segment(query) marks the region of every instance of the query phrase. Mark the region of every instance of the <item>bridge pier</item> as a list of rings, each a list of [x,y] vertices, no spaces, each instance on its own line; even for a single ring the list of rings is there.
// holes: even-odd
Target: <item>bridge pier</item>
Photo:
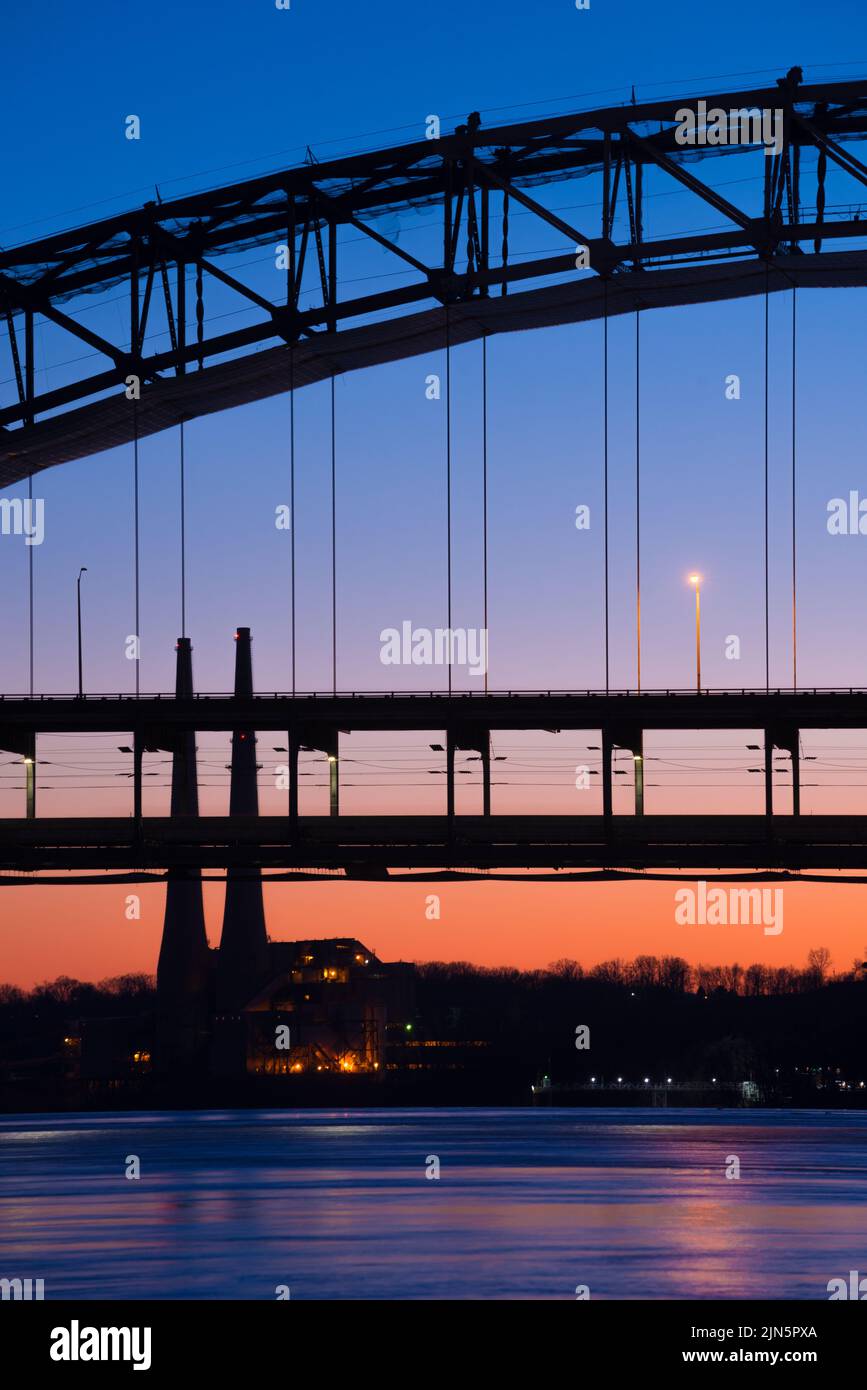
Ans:
[[[790,751],[791,755],[793,798],[792,811],[793,815],[800,816],[800,772],[798,742],[796,732],[794,745]]]
[[[339,783],[338,760],[336,754],[328,754],[329,770],[329,815],[334,817],[339,815]]]
[[[634,780],[635,816],[644,816],[644,771],[643,748],[643,733],[639,732],[638,737],[639,751],[633,751]]]
[[[296,836],[298,817],[298,760],[300,749],[299,739],[290,731],[287,738],[289,778],[289,816],[294,840]]]
[[[796,726],[778,726],[765,730],[765,807],[767,816],[773,816],[773,751],[777,748],[789,753],[791,759],[792,781],[792,815],[800,816],[800,759],[799,755],[800,731]]]
[[[36,813],[36,762],[34,749],[34,756],[25,757],[26,779],[26,819],[35,819]]]
[[[489,817],[491,813],[491,772],[490,739],[489,734],[481,751],[483,788],[483,816]]]
[[[613,811],[612,762],[614,743],[607,729],[602,729],[602,767],[603,815],[606,820],[611,818]]]
[[[140,732],[135,730],[133,744],[133,792],[134,808],[133,812],[135,824],[136,834],[140,834],[142,818],[142,770],[144,749]]]
[[[19,755],[24,759],[25,771],[26,819],[36,819],[36,787],[37,783],[36,736],[35,730],[21,730],[1,729],[0,734],[0,747],[3,751]]]
[[[328,758],[329,772],[329,815],[336,818],[339,814],[339,729],[334,727],[305,727],[300,725],[288,732],[289,784],[289,815],[293,828],[297,828],[299,812],[298,763],[300,750],[311,750],[323,753]]]
[[[449,823],[449,831],[450,835],[455,813],[455,745],[452,734],[448,731],[446,745],[446,759],[447,765],[446,769],[447,783],[447,815]]]
[[[633,758],[634,782],[634,814],[638,817],[644,816],[644,782],[643,729],[634,727],[620,727],[613,728],[602,728],[602,768],[603,816],[607,819],[613,815],[613,775],[612,766],[614,750],[619,747],[631,751]]]
[[[491,752],[490,729],[476,725],[464,725],[458,728],[446,730],[447,815],[451,824],[455,814],[455,751],[460,750],[471,751],[479,754],[482,764],[482,789],[483,815],[488,818],[491,813]]]

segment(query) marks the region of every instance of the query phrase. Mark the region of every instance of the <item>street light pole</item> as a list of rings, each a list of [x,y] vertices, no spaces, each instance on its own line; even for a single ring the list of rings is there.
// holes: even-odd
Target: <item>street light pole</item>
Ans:
[[[695,605],[696,661],[696,687],[697,693],[701,693],[701,627],[700,604],[700,594],[701,574],[691,574],[688,581],[695,587]]]
[[[87,567],[81,567],[77,580],[77,601],[78,655],[78,697],[83,699],[83,668],[82,645],[82,621],[81,598],[81,577],[87,571]]]

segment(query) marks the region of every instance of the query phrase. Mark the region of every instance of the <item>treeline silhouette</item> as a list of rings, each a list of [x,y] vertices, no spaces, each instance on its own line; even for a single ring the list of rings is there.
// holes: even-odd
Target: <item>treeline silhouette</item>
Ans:
[[[757,1084],[767,1103],[860,1104],[867,1096],[867,1019],[867,963],[856,960],[848,971],[833,973],[829,951],[817,947],[802,967],[694,965],[674,956],[611,960],[586,968],[574,960],[560,959],[545,969],[488,968],[464,962],[427,962],[415,966],[415,1001],[411,1019],[391,1020],[387,1038],[392,1066],[418,1084],[438,1070],[445,1080],[476,1077],[474,1094],[489,1103],[523,1103],[545,1075],[557,1083],[582,1086],[595,1076],[596,1084],[666,1082],[695,1086]],[[152,1020],[155,1003],[154,979],[138,973],[90,984],[63,977],[28,990],[0,985],[0,1063],[56,1056],[82,1023],[104,1019]],[[576,1048],[576,1029],[589,1028],[589,1049]]]
[[[64,976],[57,977],[53,982],[44,982],[27,991],[8,984],[0,984],[0,1014],[4,1019],[19,1018],[40,1018],[46,1021],[69,1021],[80,1015],[99,1017],[140,1012],[155,1002],[155,979],[143,973],[108,978],[98,983],[86,983]]]
[[[679,957],[640,956],[631,961],[612,960],[584,969],[576,960],[559,960],[544,970],[487,969],[466,963],[427,963],[416,968],[420,1038],[471,1038],[485,1042],[486,1065],[499,1074],[508,1070],[526,1085],[547,1074],[555,1082],[586,1084],[594,1075],[599,1083],[673,1080],[690,1085],[757,1083],[770,1100],[804,1102],[818,1086],[838,1086],[840,1081],[867,1083],[867,966],[859,959],[849,971],[832,975],[829,951],[821,947],[811,951],[804,968],[756,965],[693,966]],[[576,1029],[583,1024],[590,1029],[590,1049],[576,1048]]]
[[[130,974],[93,983],[81,982],[62,975],[52,982],[41,983],[28,991],[6,984],[0,985],[0,1082],[4,1075],[4,1065],[28,1061],[35,1066],[34,1076],[38,1075],[39,1063],[51,1070],[53,1060],[64,1058],[65,1039],[78,1035],[82,1022],[112,1019],[149,1020],[154,1012],[156,996],[154,978],[144,974]]]

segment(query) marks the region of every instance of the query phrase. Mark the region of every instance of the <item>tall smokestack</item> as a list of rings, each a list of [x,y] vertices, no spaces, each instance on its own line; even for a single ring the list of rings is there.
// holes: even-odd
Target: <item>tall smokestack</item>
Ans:
[[[268,947],[260,870],[256,869],[230,869],[228,873],[217,982],[217,1012],[240,1010],[266,981],[268,961]],[[258,813],[256,739],[253,730],[234,730],[232,737],[230,815],[256,817]],[[236,633],[235,697],[253,697],[253,684],[250,628],[239,628]]]
[[[166,1071],[197,1059],[206,1037],[208,1026],[209,957],[203,906],[200,870],[169,869],[163,932],[157,972],[157,1063],[159,1070]],[[182,734],[173,754],[171,808],[171,818],[198,817],[198,799],[195,732]],[[183,637],[177,641],[176,694],[177,699],[193,698],[192,651],[190,639]]]

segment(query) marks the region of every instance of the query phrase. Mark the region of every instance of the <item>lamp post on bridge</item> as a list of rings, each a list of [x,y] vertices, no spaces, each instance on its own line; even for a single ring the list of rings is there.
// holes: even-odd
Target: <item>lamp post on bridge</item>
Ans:
[[[703,577],[697,573],[691,573],[689,577],[689,583],[695,588],[695,629],[696,651],[696,688],[698,694],[701,690],[701,626],[700,603],[700,588]]]
[[[87,571],[87,567],[81,567],[77,580],[77,621],[78,643],[78,697],[83,699],[83,668],[82,645],[82,621],[81,598],[81,577]]]

